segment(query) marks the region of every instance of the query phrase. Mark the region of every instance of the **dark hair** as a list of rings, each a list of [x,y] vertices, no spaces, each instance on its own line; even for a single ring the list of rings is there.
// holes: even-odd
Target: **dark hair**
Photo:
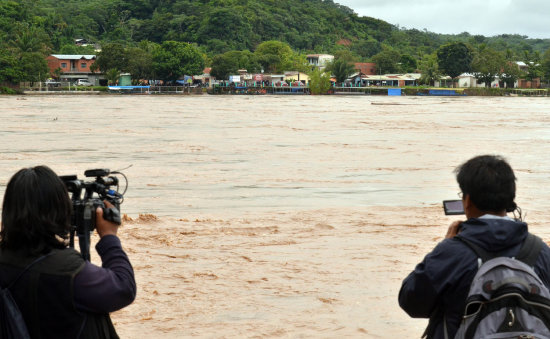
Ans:
[[[455,169],[456,177],[461,190],[464,195],[469,195],[472,202],[478,209],[485,212],[490,211],[499,211],[506,210],[508,213],[514,211],[517,207],[514,201],[515,197],[516,188],[515,184],[516,178],[511,167],[504,158],[494,155],[483,155],[472,158]]]
[[[68,238],[71,222],[72,205],[66,187],[59,177],[49,168],[45,166],[39,166],[32,168],[24,168],[15,173],[7,185],[4,197],[2,211],[2,225],[0,233],[0,245],[1,249],[25,250],[30,254],[46,253],[53,248],[62,248],[67,247],[64,243]]]

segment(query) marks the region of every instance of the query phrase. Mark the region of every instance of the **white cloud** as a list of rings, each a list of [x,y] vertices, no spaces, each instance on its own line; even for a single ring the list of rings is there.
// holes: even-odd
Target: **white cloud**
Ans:
[[[425,29],[438,33],[458,34],[465,31],[471,34],[481,34],[488,36],[503,34],[517,34],[526,35],[533,38],[550,38],[550,1],[546,0],[418,0],[395,0],[391,1],[381,0],[335,0],[336,2],[351,8],[360,15],[378,18],[399,26],[408,28]]]

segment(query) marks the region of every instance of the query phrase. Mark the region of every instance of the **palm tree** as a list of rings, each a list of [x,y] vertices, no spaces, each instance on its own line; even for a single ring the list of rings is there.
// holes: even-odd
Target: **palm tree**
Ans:
[[[347,78],[355,72],[355,68],[354,64],[344,59],[335,59],[326,69],[331,72],[335,77],[337,82],[340,83],[344,82]]]
[[[429,85],[433,86],[435,82],[441,78],[441,73],[439,70],[436,56],[432,54],[433,55],[427,55],[420,61],[419,67],[421,74],[420,83]]]
[[[45,54],[48,49],[44,42],[47,38],[43,30],[32,26],[28,27],[28,26],[16,32],[15,39],[10,41],[10,45],[14,48],[20,53],[32,53],[36,52]]]
[[[119,70],[115,69],[109,69],[105,74],[108,80],[108,83],[111,85],[116,84],[117,81],[120,76],[120,74]]]

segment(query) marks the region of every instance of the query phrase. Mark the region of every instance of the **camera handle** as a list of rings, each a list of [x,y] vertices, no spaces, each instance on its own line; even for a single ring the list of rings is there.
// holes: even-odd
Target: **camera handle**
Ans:
[[[113,207],[109,208],[103,208],[104,215],[103,213],[103,215],[104,219],[112,222],[118,225],[121,225],[121,218],[119,209],[116,207]]]
[[[83,219],[83,225],[82,234],[78,234],[79,240],[80,251],[82,256],[85,261],[90,261],[90,235],[93,223],[95,219],[93,213],[95,213],[94,204],[89,200],[84,204]]]

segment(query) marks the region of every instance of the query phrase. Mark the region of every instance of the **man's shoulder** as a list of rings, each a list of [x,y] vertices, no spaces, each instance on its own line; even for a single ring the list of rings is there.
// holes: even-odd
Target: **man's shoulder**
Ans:
[[[433,266],[439,270],[442,266],[450,267],[467,266],[476,260],[476,255],[465,243],[455,236],[454,238],[445,239],[438,243],[435,247],[426,257],[426,261],[432,262]]]
[[[62,249],[56,249],[52,250],[51,254],[44,260],[42,264],[37,267],[37,271],[40,271],[44,273],[55,274],[60,274],[62,275],[67,274],[72,275],[79,271],[84,265],[85,261],[79,252],[72,248],[66,248]]]
[[[441,253],[449,253],[455,255],[456,253],[469,252],[471,251],[463,240],[461,240],[459,236],[456,236],[452,238],[444,239],[438,243],[434,249],[434,252]]]
[[[540,261],[544,266],[544,268],[550,270],[550,248],[547,243],[542,240],[542,243],[537,262],[538,265]]]

